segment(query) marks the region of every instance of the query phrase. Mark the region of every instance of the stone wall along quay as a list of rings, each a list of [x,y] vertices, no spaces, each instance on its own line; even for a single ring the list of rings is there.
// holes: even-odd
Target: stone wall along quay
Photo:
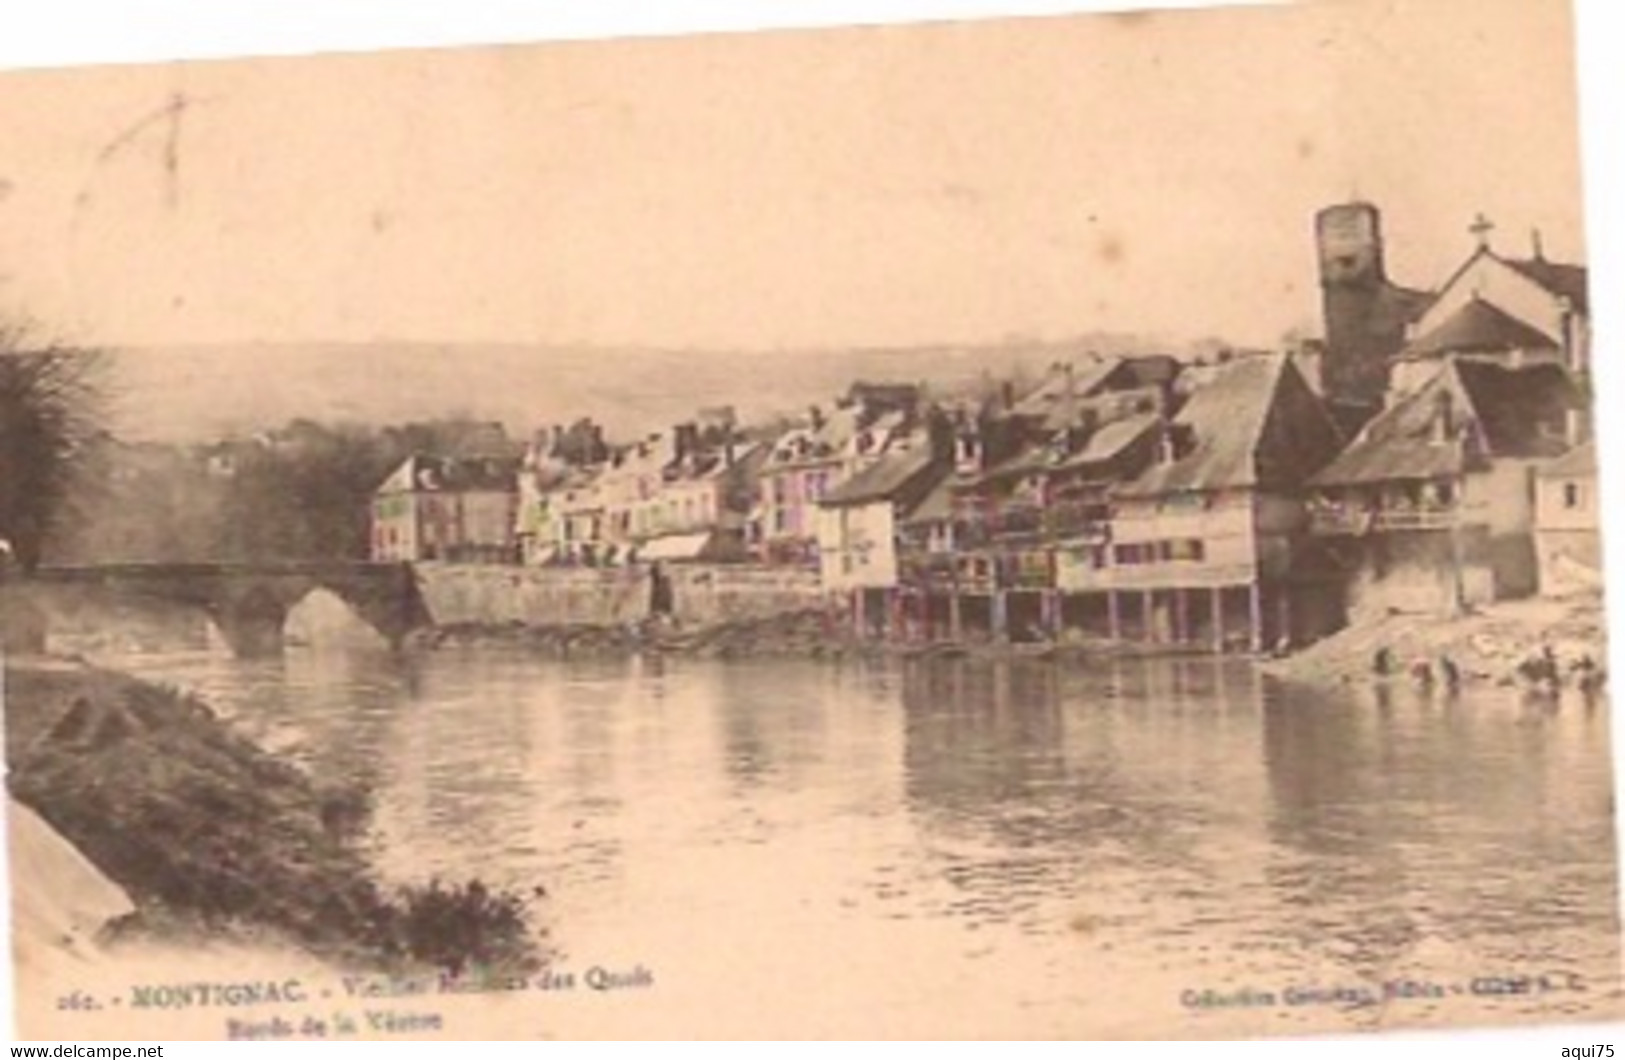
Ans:
[[[615,625],[644,620],[649,614],[651,591],[649,568],[642,566],[601,569],[556,568],[422,563],[415,565],[421,594],[433,622],[438,626],[491,625],[559,626],[570,625]],[[665,568],[672,585],[675,616],[684,623],[708,625],[724,621],[761,618],[822,607],[825,599],[816,572],[740,565],[676,565]]]

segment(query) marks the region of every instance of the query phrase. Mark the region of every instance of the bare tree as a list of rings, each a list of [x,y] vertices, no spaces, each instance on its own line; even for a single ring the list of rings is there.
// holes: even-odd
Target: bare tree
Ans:
[[[80,469],[103,422],[101,369],[106,361],[101,352],[38,341],[30,325],[0,323],[0,537],[8,542],[13,558],[26,571],[37,566],[53,531],[69,514]]]

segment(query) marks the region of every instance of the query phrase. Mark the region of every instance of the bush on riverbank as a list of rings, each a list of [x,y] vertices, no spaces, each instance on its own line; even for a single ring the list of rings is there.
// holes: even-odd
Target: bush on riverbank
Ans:
[[[237,735],[197,699],[106,671],[61,662],[8,668],[5,718],[10,789],[131,896],[146,927],[170,934],[190,928],[214,934],[270,932],[324,957],[361,965],[431,965],[457,972],[467,965],[529,971],[541,958],[524,902],[475,882],[449,892],[436,885],[386,895],[375,883],[363,858],[347,844],[358,795],[317,789],[302,772]]]

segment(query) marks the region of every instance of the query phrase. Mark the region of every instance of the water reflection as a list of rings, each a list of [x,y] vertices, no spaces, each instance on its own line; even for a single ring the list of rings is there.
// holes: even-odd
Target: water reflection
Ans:
[[[382,652],[297,650],[274,664],[191,650],[118,658],[118,664],[198,689],[256,737],[284,744],[317,774],[374,789],[370,850],[392,878],[478,874],[499,883],[548,886],[557,938],[582,953],[617,949],[683,973],[667,1001],[677,1034],[705,998],[745,979],[783,985],[747,1008],[785,1034],[812,1016],[861,1037],[905,1025],[940,1032],[945,1008],[986,1033],[1039,1033],[1038,1013],[1059,1033],[1093,1034],[1139,1013],[1142,1034],[1187,1017],[1176,998],[1189,985],[1304,982],[1561,967],[1606,984],[1616,978],[1618,939],[1607,710],[1523,701],[1514,691],[1306,690],[1266,683],[1246,662],[1200,658],[1061,666],[1030,660],[823,664],[680,660],[543,660],[513,649],[451,649],[404,664]],[[1136,991],[1127,1010],[1078,988],[1104,978]],[[833,983],[805,953],[842,954],[843,982]],[[1324,1012],[1290,1014],[1302,1022],[1343,1017]]]

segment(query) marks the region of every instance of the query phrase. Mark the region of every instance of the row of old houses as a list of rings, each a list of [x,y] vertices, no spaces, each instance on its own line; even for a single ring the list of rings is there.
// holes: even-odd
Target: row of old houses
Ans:
[[[1066,634],[1218,650],[1311,640],[1368,611],[1451,612],[1490,600],[1595,584],[1600,563],[1588,418],[1589,316],[1583,267],[1497,253],[1479,224],[1477,248],[1434,292],[1400,288],[1387,279],[1378,211],[1360,203],[1326,209],[1315,219],[1327,339],[1291,352],[1232,353],[1198,364],[1163,356],[1083,356],[1056,362],[1035,386],[1007,384],[929,398],[914,384],[857,384],[830,407],[770,429],[742,427],[729,409],[714,409],[630,443],[610,444],[589,420],[540,432],[516,468],[404,466],[375,500],[380,529],[434,493],[412,533],[380,531],[407,549],[379,551],[380,558],[484,558],[549,566],[739,561],[816,571],[829,597],[863,633],[906,638],[1049,639]]]

